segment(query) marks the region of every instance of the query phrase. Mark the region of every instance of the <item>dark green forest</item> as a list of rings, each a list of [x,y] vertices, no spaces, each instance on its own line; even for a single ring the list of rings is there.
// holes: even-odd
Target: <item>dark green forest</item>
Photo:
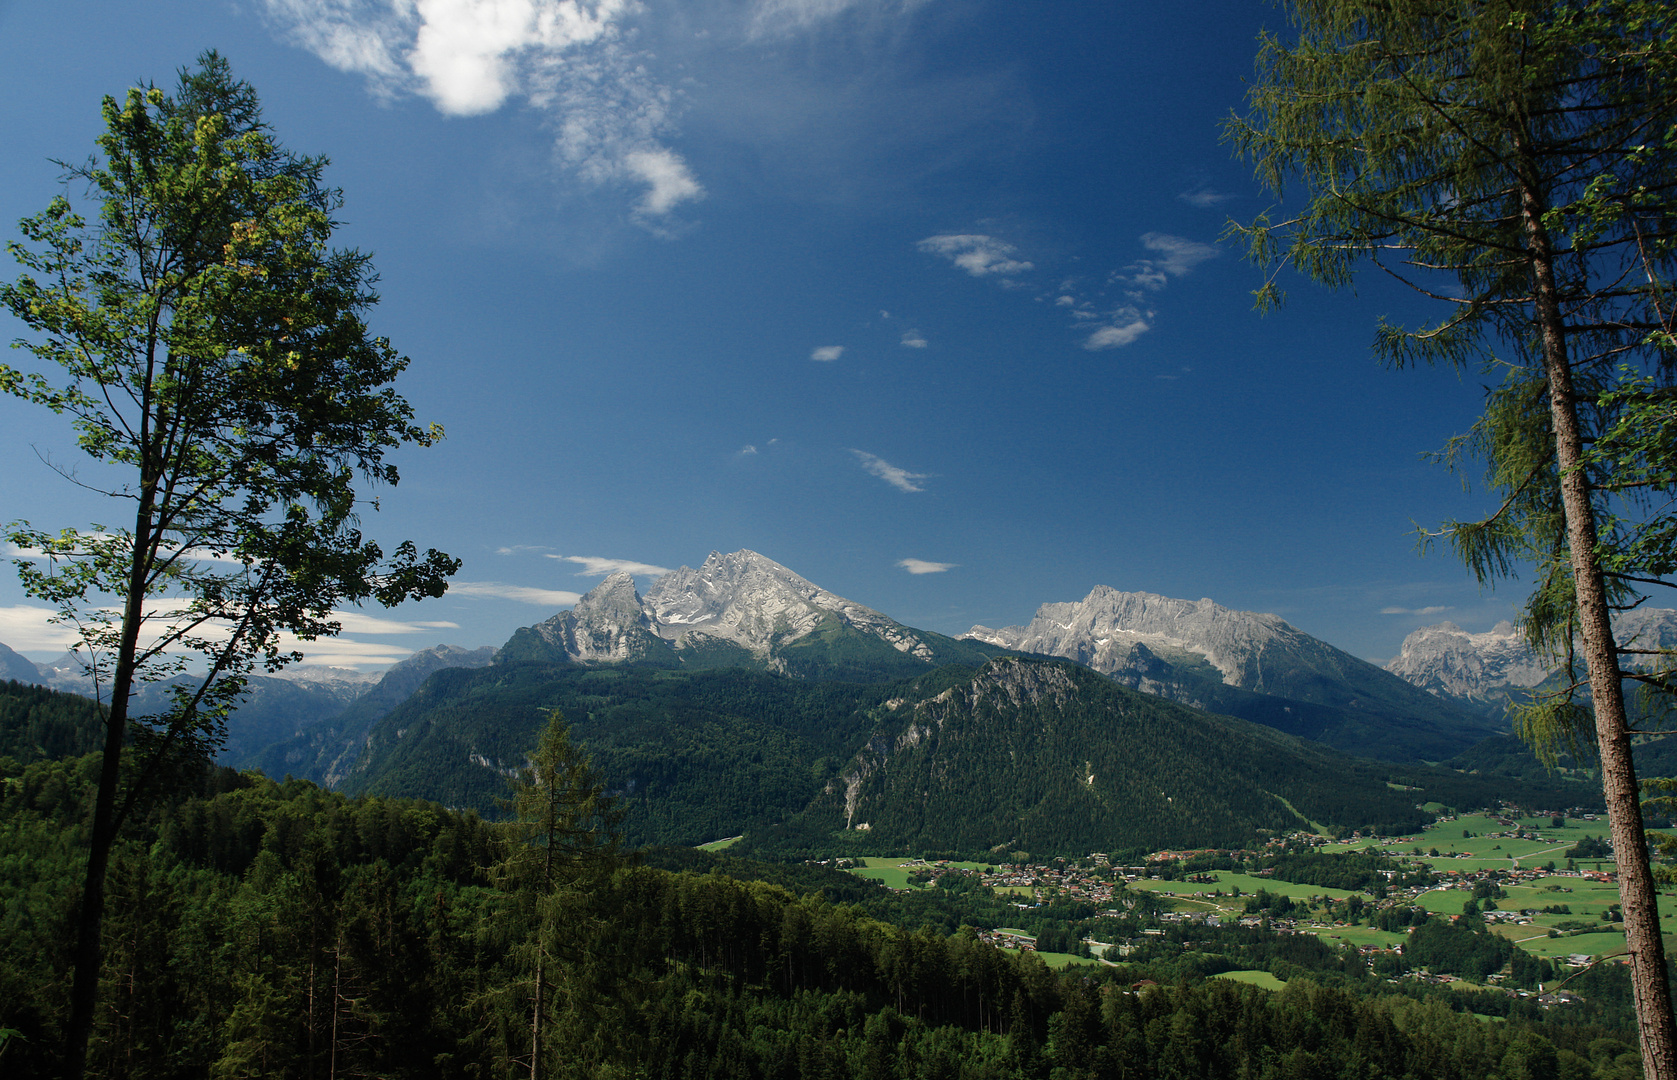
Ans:
[[[1508,997],[1388,983],[1353,953],[1255,928],[1174,929],[1122,963],[1051,971],[1032,952],[1010,953],[978,941],[979,931],[1019,912],[969,885],[895,894],[831,868],[668,849],[582,860],[539,894],[515,870],[530,842],[519,827],[420,800],[329,793],[310,783],[203,765],[191,786],[153,805],[129,827],[116,861],[92,1069],[109,1077],[527,1076],[534,1051],[545,1075],[603,1077],[1372,1077],[1634,1077],[1629,1011],[1606,992],[1594,1009],[1555,1016]],[[9,1077],[53,1075],[68,990],[65,959],[96,757],[15,751],[27,742],[85,748],[87,711],[73,698],[40,696],[34,707],[6,710],[9,753],[0,767],[0,1065]],[[1073,905],[1032,914],[1046,941],[1075,932],[1094,912]],[[1278,994],[1209,977],[1222,971],[1259,968],[1289,980]],[[1493,1011],[1507,1019],[1492,1025],[1472,1014]]]
[[[897,682],[818,682],[740,668],[693,671],[638,665],[603,667],[531,662],[439,671],[372,728],[366,750],[340,788],[351,793],[415,795],[490,815],[550,708],[560,708],[626,811],[624,831],[631,844],[696,844],[745,832],[754,851],[806,857],[934,849],[982,854],[996,847],[1067,856],[1188,844],[1238,844],[1261,830],[1281,832],[1315,823],[1332,830],[1406,834],[1430,821],[1418,802],[1477,807],[1508,799],[1543,808],[1573,806],[1592,797],[1587,785],[1539,778],[1513,782],[1423,765],[1399,765],[1356,759],[1256,724],[1207,714],[1125,688],[1066,661],[1013,658],[974,668],[952,665]],[[1064,686],[1045,700],[1015,702],[997,681],[1041,676]],[[931,716],[943,718],[936,739],[896,748]],[[1169,792],[1153,780],[1170,776]]]

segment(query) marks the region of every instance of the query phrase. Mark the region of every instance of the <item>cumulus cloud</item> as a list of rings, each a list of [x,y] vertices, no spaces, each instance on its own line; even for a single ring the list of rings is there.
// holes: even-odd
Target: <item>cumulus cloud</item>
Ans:
[[[547,557],[584,566],[575,576],[593,576],[602,577],[617,571],[626,571],[637,576],[661,576],[671,572],[668,568],[629,560],[599,557],[550,555]]]
[[[705,193],[684,159],[664,142],[674,129],[677,95],[649,73],[645,56],[626,47],[628,21],[643,9],[635,0],[262,0],[283,35],[337,69],[364,76],[374,93],[387,98],[413,92],[430,100],[444,115],[471,116],[495,111],[511,99],[522,97],[544,115],[556,132],[555,157],[562,166],[587,182],[642,187],[636,216],[650,224]]]
[[[1093,351],[1117,348],[1129,345],[1151,328],[1151,324],[1139,312],[1121,312],[1118,319],[1094,330],[1084,342],[1084,348]]]
[[[906,558],[899,561],[896,565],[914,575],[942,573],[956,567],[959,564],[936,562],[910,558]]]
[[[552,590],[493,582],[456,582],[450,584],[448,592],[450,596],[467,596],[503,599],[547,607],[561,607],[576,604],[581,594],[569,591]]]
[[[1387,615],[1429,616],[1454,610],[1452,606],[1429,606],[1415,609],[1400,607],[1388,607],[1381,609],[1380,614]]]
[[[917,246],[920,251],[941,256],[975,277],[1012,275],[1035,269],[1032,263],[1015,258],[1017,250],[1013,245],[986,235],[974,234],[947,234],[929,237],[918,242]]]
[[[738,451],[739,456],[753,456],[759,453],[756,446],[752,444],[747,444]]]
[[[927,339],[917,330],[908,330],[903,333],[900,340],[901,345],[911,348],[922,349],[929,347]]]
[[[812,350],[810,357],[811,361],[830,362],[838,360],[845,351],[845,347],[838,345],[818,347]]]
[[[931,474],[916,474],[892,465],[875,455],[859,450],[850,450],[860,461],[865,470],[903,492],[920,492],[925,489],[917,482],[931,478]]]

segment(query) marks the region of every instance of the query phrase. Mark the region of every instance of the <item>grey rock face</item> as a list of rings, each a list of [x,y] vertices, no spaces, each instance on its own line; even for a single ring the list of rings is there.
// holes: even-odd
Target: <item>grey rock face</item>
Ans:
[[[1416,630],[1405,638],[1399,655],[1386,665],[1389,671],[1434,694],[1486,703],[1500,696],[1500,691],[1533,687],[1542,682],[1552,668],[1529,648],[1513,624],[1505,619],[1487,632],[1472,635],[1450,621]]]
[[[931,651],[912,631],[874,610],[848,600],[811,583],[789,569],[753,551],[743,549],[729,554],[712,552],[698,570],[684,566],[657,580],[645,595],[645,609],[659,635],[680,645],[696,643],[704,637],[718,638],[764,656],[773,646],[800,639],[815,630],[830,615],[858,630],[886,641],[899,651],[929,659]]]
[[[659,644],[635,587],[632,575],[625,571],[616,571],[579,600],[572,610],[560,613],[532,629],[548,643],[579,663],[618,663],[644,658],[649,649]]]
[[[1386,665],[1389,671],[1434,694],[1482,703],[1496,702],[1508,691],[1536,687],[1555,671],[1557,665],[1533,651],[1513,623],[1504,620],[1485,633],[1468,633],[1450,621],[1417,629],[1405,638],[1399,656]],[[1613,630],[1622,648],[1661,650],[1677,649],[1677,610],[1640,608],[1615,615]],[[1652,659],[1629,654],[1624,659],[1627,668]]]
[[[963,636],[1007,648],[1065,657],[1107,674],[1123,673],[1155,654],[1168,657],[1197,656],[1217,670],[1226,685],[1262,691],[1265,679],[1262,658],[1266,652],[1308,649],[1321,644],[1274,615],[1235,611],[1206,600],[1187,601],[1146,593],[1128,593],[1097,585],[1082,602],[1042,604],[1030,625],[994,629],[976,625]]]
[[[579,663],[618,663],[641,659],[672,647],[677,652],[725,643],[767,660],[773,649],[804,637],[834,620],[884,641],[900,652],[929,661],[933,652],[915,632],[878,612],[825,590],[757,552],[742,550],[727,554],[713,552],[698,569],[684,566],[657,579],[643,596],[636,593],[632,576],[622,570],[611,575],[581,599],[571,611],[561,613],[531,629],[545,641]]]

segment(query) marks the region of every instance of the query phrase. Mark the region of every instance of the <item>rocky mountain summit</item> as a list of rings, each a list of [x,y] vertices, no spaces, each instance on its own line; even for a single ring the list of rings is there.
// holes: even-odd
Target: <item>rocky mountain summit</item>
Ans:
[[[1485,633],[1469,633],[1450,621],[1421,628],[1410,633],[1402,643],[1400,655],[1388,663],[1386,669],[1430,693],[1481,703],[1500,702],[1508,688],[1528,688],[1540,684],[1548,675],[1551,667],[1534,653],[1511,622],[1504,620]]]
[[[1556,664],[1532,651],[1519,628],[1506,619],[1484,633],[1469,633],[1451,621],[1420,628],[1406,636],[1398,656],[1386,665],[1388,671],[1435,695],[1499,710],[1511,692],[1539,686],[1555,672]],[[1615,634],[1621,646],[1632,649],[1677,650],[1677,609],[1637,608],[1614,616]],[[1623,658],[1628,667],[1640,657],[1632,653]]]
[[[1129,593],[1098,585],[1080,602],[1041,604],[1031,624],[997,629],[976,625],[963,636],[1010,649],[1066,657],[1107,674],[1121,673],[1136,663],[1138,646],[1145,646],[1139,656],[1194,657],[1215,669],[1227,685],[1263,692],[1269,674],[1263,662],[1266,655],[1328,648],[1276,616],[1231,610],[1206,599],[1188,601],[1147,593]]]
[[[560,661],[589,665],[639,662],[687,667],[756,666],[788,674],[807,674],[811,664],[830,674],[834,665],[848,664],[860,670],[883,659],[888,667],[920,669],[937,663],[987,659],[995,650],[979,651],[941,635],[911,629],[870,608],[825,590],[759,553],[743,550],[725,554],[713,551],[698,569],[684,566],[657,579],[643,595],[637,592],[632,575],[621,570],[610,575],[569,610],[513,634],[497,662]]]
[[[1248,719],[1358,753],[1397,759],[1445,757],[1498,730],[1483,715],[1427,694],[1394,675],[1308,635],[1275,615],[1232,610],[1207,599],[1192,601],[1096,586],[1082,601],[1043,604],[1029,624],[998,629],[976,625],[962,637],[1007,649],[1063,657],[1108,675],[1127,686],[1199,708]]]

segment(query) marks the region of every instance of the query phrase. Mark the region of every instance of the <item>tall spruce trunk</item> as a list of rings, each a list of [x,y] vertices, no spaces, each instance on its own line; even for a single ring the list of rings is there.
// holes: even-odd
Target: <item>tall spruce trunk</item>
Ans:
[[[1579,630],[1589,675],[1604,794],[1618,870],[1618,884],[1634,992],[1641,1053],[1647,1080],[1677,1080],[1677,1034],[1647,842],[1642,827],[1641,798],[1633,762],[1617,645],[1613,635],[1605,579],[1596,549],[1598,536],[1589,483],[1583,464],[1583,439],[1555,275],[1553,246],[1542,219],[1547,206],[1540,187],[1529,179],[1520,183],[1521,210],[1533,283],[1535,316],[1542,347],[1574,585]]]

